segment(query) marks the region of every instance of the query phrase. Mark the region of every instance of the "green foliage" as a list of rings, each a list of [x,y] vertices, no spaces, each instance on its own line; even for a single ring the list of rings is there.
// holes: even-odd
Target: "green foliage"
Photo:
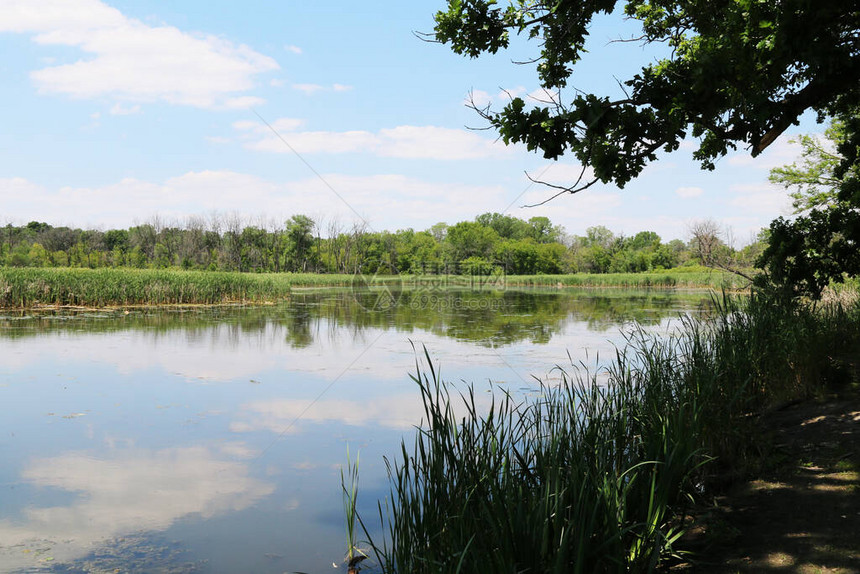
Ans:
[[[343,502],[346,521],[346,528],[347,546],[346,559],[349,569],[353,568],[367,556],[358,547],[356,523],[358,518],[357,509],[359,455],[357,454],[354,463],[350,458],[349,451],[347,447],[347,472],[341,467],[341,484],[343,492]]]
[[[275,272],[382,275],[409,274],[486,274],[488,269],[508,274],[633,273],[674,268],[694,258],[689,246],[678,239],[664,245],[656,233],[646,230],[628,239],[600,226],[587,228],[585,236],[570,235],[546,217],[534,217],[528,220],[489,212],[474,219],[450,225],[440,223],[425,231],[405,230],[373,232],[355,223],[350,230],[330,223],[324,236],[318,223],[305,215],[294,215],[280,228],[275,225],[242,225],[242,220],[232,217],[207,223],[191,219],[182,226],[167,226],[157,220],[125,230],[100,231],[38,226],[20,227],[9,225],[0,230],[0,265],[17,266],[207,270],[263,273]],[[736,253],[724,245],[725,253]]]
[[[801,162],[771,169],[769,180],[773,183],[781,185],[790,190],[794,208],[796,213],[806,212],[812,209],[832,206],[837,199],[837,192],[840,181],[835,175],[835,171],[843,159],[838,153],[836,147],[846,139],[845,123],[835,119],[825,133],[825,142],[815,135],[802,135],[790,141],[801,146]]]
[[[489,259],[492,255],[493,247],[499,240],[499,235],[491,228],[486,227],[476,222],[461,222],[448,228],[446,238],[452,260],[458,262],[474,256]]]
[[[833,356],[854,349],[860,337],[860,308],[835,306],[814,309],[789,300],[756,294],[744,302],[725,297],[715,301],[719,311],[702,322],[687,320],[683,329],[667,337],[632,331],[626,345],[599,375],[581,371],[572,374],[562,371],[559,386],[541,386],[531,399],[519,401],[500,388],[487,395],[470,386],[463,390],[443,381],[425,349],[426,366],[411,378],[420,386],[425,424],[418,430],[411,449],[404,440],[396,460],[388,460],[390,493],[378,506],[383,528],[382,540],[370,541],[383,573],[532,572],[652,572],[679,550],[689,503],[757,465],[762,435],[755,415],[775,403],[810,394],[827,382]]]
[[[113,229],[105,232],[103,240],[105,247],[108,251],[118,250],[121,252],[125,252],[129,247],[129,233],[127,230],[117,229]]]
[[[503,239],[522,239],[530,236],[530,226],[522,220],[514,217],[495,213],[486,213],[476,217],[475,221],[483,226],[491,228]]]
[[[826,133],[827,144],[812,136],[802,136],[799,141],[803,150],[801,163],[774,169],[771,173],[771,181],[791,189],[797,216],[792,220],[780,218],[771,223],[767,247],[756,264],[768,271],[768,279],[788,296],[808,296],[818,300],[827,285],[860,274],[860,196],[857,192],[860,169],[857,152],[860,123],[860,112],[835,119]]]
[[[760,258],[760,264],[768,269],[767,279],[790,296],[808,296],[819,300],[825,287],[834,282],[842,282],[846,276],[857,276],[860,271],[860,212],[855,208],[842,204],[827,209],[813,209],[808,214],[790,221],[780,217],[771,224],[769,245]]]
[[[25,267],[30,265],[30,247],[23,243],[12,248],[7,255],[6,260],[7,265],[14,267]]]
[[[518,142],[552,160],[569,153],[594,170],[594,179],[577,188],[582,189],[596,181],[612,182],[621,187],[639,174],[660,149],[674,151],[689,134],[700,140],[695,156],[705,168],[713,169],[715,160],[740,144],[747,144],[755,157],[809,108],[830,116],[860,105],[860,36],[860,12],[853,3],[842,0],[786,0],[779,2],[756,0],[708,2],[633,0],[566,0],[555,2],[511,0],[507,8],[499,7],[495,0],[449,0],[447,9],[436,14],[435,40],[449,45],[457,53],[475,57],[485,52],[494,53],[509,45],[511,32],[540,43],[540,54],[533,58],[542,87],[552,91],[564,89],[583,54],[593,17],[619,10],[642,25],[641,43],[665,43],[670,54],[623,81],[625,97],[612,101],[608,96],[575,91],[570,101],[527,107],[523,98],[514,98],[502,111],[478,110],[508,143]]]
[[[312,219],[303,215],[295,215],[287,222],[286,235],[288,241],[287,262],[288,260],[287,269],[291,271],[302,272],[306,272],[312,264],[314,256],[311,248],[314,242],[313,231],[316,226]]]
[[[129,305],[200,304],[217,304],[235,302],[262,302],[277,299],[289,294],[292,282],[290,276],[254,275],[233,273],[189,272],[175,270],[91,269],[24,269],[0,268],[0,308],[27,308],[37,306],[70,306],[95,307]]]

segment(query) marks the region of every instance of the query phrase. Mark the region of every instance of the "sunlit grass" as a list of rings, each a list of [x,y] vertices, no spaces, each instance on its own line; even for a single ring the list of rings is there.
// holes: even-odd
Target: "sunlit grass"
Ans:
[[[580,287],[648,287],[669,288],[676,287],[697,288],[734,289],[748,287],[748,282],[738,275],[699,267],[637,273],[619,273],[591,274],[585,273],[562,275],[509,275],[504,279],[509,285]]]
[[[276,273],[265,274],[209,271],[159,270],[120,268],[87,269],[71,268],[0,268],[0,308],[30,308],[40,306],[61,306],[94,307],[134,305],[217,304],[236,302],[272,302],[287,296],[294,288],[343,287],[363,288],[376,285],[399,286],[419,289],[427,287],[464,287],[485,290],[503,290],[510,286],[648,287],[739,286],[726,274],[702,272],[681,273],[674,270],[660,273],[587,275],[503,276],[479,277],[452,275],[429,275],[367,276],[342,274]]]
[[[217,304],[236,302],[261,302],[277,300],[288,295],[292,284],[288,275],[270,275],[168,270],[106,269],[26,269],[2,268],[0,272],[0,308],[29,308],[40,306],[96,307],[134,305]]]

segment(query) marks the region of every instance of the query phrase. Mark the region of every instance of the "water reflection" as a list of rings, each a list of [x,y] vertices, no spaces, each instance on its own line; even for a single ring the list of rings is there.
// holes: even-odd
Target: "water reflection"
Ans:
[[[94,552],[116,556],[103,570],[153,571],[174,564],[174,551],[206,572],[328,572],[341,557],[343,543],[339,472],[349,442],[352,451],[361,450],[362,493],[366,493],[367,517],[376,514],[374,492],[386,495],[384,457],[396,454],[399,441],[421,420],[423,412],[415,384],[407,376],[415,371],[414,347],[426,346],[447,380],[475,381],[483,402],[488,381],[516,392],[533,392],[537,387],[532,375],[543,377],[555,364],[591,359],[621,340],[619,325],[632,321],[660,329],[679,314],[699,312],[709,298],[701,293],[548,290],[481,292],[396,292],[397,306],[376,306],[378,293],[320,290],[295,293],[286,304],[271,307],[116,311],[108,313],[8,314],[0,318],[0,403],[7,407],[0,430],[0,572],[88,572]],[[134,569],[131,558],[145,546],[164,552],[161,564]]]
[[[274,491],[272,484],[249,477],[246,464],[223,459],[203,446],[156,450],[134,449],[117,450],[108,459],[84,453],[69,453],[54,457],[34,459],[21,471],[21,479],[32,486],[72,493],[73,500],[63,505],[25,507],[18,518],[0,520],[0,536],[5,552],[0,553],[0,563],[7,569],[25,568],[33,565],[33,554],[41,549],[54,561],[72,560],[83,555],[94,545],[114,537],[144,530],[164,530],[181,517],[192,515],[209,518],[225,512],[243,510]]]
[[[404,332],[425,331],[444,337],[491,346],[506,345],[522,341],[545,345],[571,322],[582,322],[592,331],[607,331],[622,323],[634,321],[642,325],[655,325],[666,318],[675,316],[682,310],[709,308],[709,295],[700,292],[601,290],[537,290],[475,291],[450,289],[443,291],[399,291],[391,293],[398,304],[386,306],[378,305],[379,294],[373,291],[313,290],[295,292],[288,303],[274,307],[224,307],[212,309],[178,309],[162,311],[121,311],[83,314],[42,312],[37,314],[0,315],[0,337],[19,338],[68,329],[90,332],[114,332],[133,329],[155,337],[180,329],[191,342],[200,342],[209,336],[212,344],[237,346],[250,338],[271,335],[272,324],[282,328],[283,340],[295,348],[311,347],[324,332],[346,328],[354,337],[369,329],[394,329]],[[211,330],[213,324],[221,325],[223,329]]]
[[[377,397],[364,401],[328,399],[314,401],[298,400],[260,401],[243,404],[239,411],[237,420],[230,425],[230,430],[239,433],[261,430],[268,430],[279,434],[291,432],[296,433],[301,432],[301,427],[297,423],[336,423],[358,426],[372,425],[401,430],[410,430],[424,415],[422,404],[415,400],[414,394],[405,394],[399,396]]]

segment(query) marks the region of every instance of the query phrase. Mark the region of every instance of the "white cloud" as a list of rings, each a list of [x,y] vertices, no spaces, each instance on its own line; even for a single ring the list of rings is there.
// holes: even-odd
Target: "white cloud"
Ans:
[[[37,194],[43,192],[43,188],[23,178],[17,177],[12,178],[0,178],[0,194],[4,199],[4,203],[8,200],[10,200],[19,195],[26,195]]]
[[[594,225],[606,225],[611,228],[612,222],[617,216],[619,209],[623,204],[621,194],[607,189],[593,188],[576,194],[572,196],[566,195],[559,197],[555,200],[543,205],[536,205],[560,191],[539,186],[535,186],[516,201],[514,206],[510,209],[509,214],[525,220],[535,216],[547,216],[556,224],[562,224],[569,230],[573,230]],[[523,207],[528,205],[535,205],[535,207]]]
[[[299,83],[292,85],[292,88],[302,92],[306,95],[313,95],[319,92],[327,91],[342,92],[350,91],[354,88],[348,85],[336,83],[331,85],[330,87],[311,83]]]
[[[307,95],[312,95],[320,91],[326,90],[324,86],[318,84],[304,83],[298,84],[292,84],[293,89],[300,91]]]
[[[260,106],[265,103],[265,99],[254,96],[239,96],[241,97],[230,98],[226,99],[223,103],[218,106],[219,109],[233,110],[240,109],[247,109]]]
[[[128,107],[124,107],[121,103],[117,103],[110,109],[109,113],[112,115],[132,115],[141,113],[141,109],[140,105],[135,105]]]
[[[233,458],[244,459],[252,459],[256,457],[260,454],[259,450],[251,448],[244,441],[229,441],[220,445],[220,452]]]
[[[260,127],[264,127],[260,122],[249,120],[241,120],[235,122],[232,124],[233,128],[242,131],[251,130]]]
[[[560,96],[558,92],[550,91],[544,88],[540,88],[529,93],[528,97],[536,103],[542,105],[551,105],[559,101]]]
[[[487,92],[482,90],[474,89],[467,93],[464,99],[464,103],[468,105],[473,105],[478,108],[484,108],[492,103],[492,96]]]
[[[700,187],[690,186],[692,187],[680,187],[675,190],[675,194],[683,198],[692,198],[697,197],[703,194],[704,190]]]
[[[260,135],[271,135],[271,129],[262,122],[250,120],[242,120],[232,123],[234,129],[244,132],[249,132],[249,135],[257,134]],[[277,132],[291,132],[301,127],[305,123],[304,120],[293,118],[280,118],[269,123]]]
[[[483,108],[489,105],[505,105],[510,102],[513,98],[519,97],[525,95],[527,91],[523,86],[509,89],[502,89],[494,96],[486,91],[478,89],[471,90],[466,96],[464,101],[467,105],[473,103],[479,108]],[[534,94],[539,95],[544,93],[535,91]]]
[[[376,397],[371,401],[359,404],[354,400],[324,399],[316,401],[283,399],[254,402],[243,405],[240,416],[242,420],[231,423],[230,430],[238,433],[262,430],[267,430],[277,433],[296,433],[302,431],[295,423],[300,420],[304,424],[334,422],[358,426],[371,425],[402,430],[408,430],[420,422],[424,413],[422,403],[412,394],[398,396]]]
[[[378,154],[389,157],[441,159],[442,160],[459,160],[484,158],[507,153],[512,149],[500,142],[484,138],[471,131],[430,126],[399,126],[392,129],[383,129],[379,131],[380,142]]]
[[[729,202],[731,206],[742,209],[746,213],[763,214],[773,218],[789,213],[791,208],[791,199],[784,189],[771,184],[766,183],[762,184],[740,184],[731,186],[730,191],[735,195]]]
[[[690,152],[694,151],[698,149],[699,141],[694,139],[689,138],[685,138],[680,142],[679,146],[679,150]]]
[[[561,162],[553,162],[543,166],[540,168],[529,172],[529,175],[536,180],[554,185],[565,186],[573,186],[579,179],[580,185],[589,182],[594,176],[593,168],[587,167],[584,171],[581,165]]]
[[[287,51],[291,52],[291,53],[299,55],[303,53],[303,51],[300,47],[293,45],[287,45],[283,48]]]
[[[469,130],[445,128],[434,126],[401,126],[381,130],[377,133],[360,130],[340,132],[312,131],[296,131],[302,124],[301,119],[281,118],[271,123],[280,136],[276,136],[264,125],[249,121],[235,122],[234,129],[256,135],[258,139],[250,139],[246,145],[249,149],[278,153],[291,153],[290,147],[299,153],[370,153],[384,157],[417,159],[464,160],[502,156],[511,152],[512,148],[498,141],[485,138]],[[289,142],[289,147],[285,145],[281,138]]]
[[[0,9],[0,31],[32,34],[35,42],[42,45],[77,47],[89,56],[73,63],[51,66],[34,71],[29,74],[41,93],[61,93],[77,98],[111,97],[116,100],[138,102],[163,102],[206,108],[245,108],[262,102],[257,98],[236,96],[254,88],[254,76],[280,68],[276,62],[244,45],[237,45],[213,35],[190,34],[170,26],[151,26],[123,15],[120,11],[97,0],[50,0],[33,3],[28,0],[9,0]]]
[[[747,166],[768,170],[785,165],[790,164],[798,160],[801,154],[801,149],[799,145],[790,141],[793,136],[783,134],[757,157],[753,157],[749,152],[745,150],[737,152],[726,159],[729,164],[736,167]]]
[[[3,199],[2,215],[22,222],[38,218],[53,224],[65,223],[98,227],[126,227],[157,214],[167,220],[182,220],[189,215],[234,212],[250,217],[261,212],[284,218],[296,213],[336,215],[347,221],[356,220],[356,212],[380,229],[411,227],[423,229],[439,221],[468,219],[504,203],[505,190],[499,186],[478,186],[443,182],[435,183],[395,174],[357,176],[323,173],[326,183],[315,177],[278,183],[252,175],[225,170],[209,170],[187,173],[157,183],[128,177],[116,183],[91,187],[66,187],[50,190],[22,178],[0,179],[0,195]],[[68,222],[71,213],[78,221]],[[332,192],[333,187],[342,199]]]
[[[299,153],[344,153],[366,151],[371,151],[377,147],[377,138],[369,132],[363,131],[331,132],[291,132],[287,130],[278,130],[278,135],[270,133],[261,139],[245,144],[248,149],[278,153],[290,153],[294,150]],[[288,143],[289,147],[284,144],[284,140]]]
[[[377,229],[395,229],[409,227],[417,229],[425,229],[440,221],[457,221],[470,219],[497,206],[504,205],[505,190],[497,186],[478,186],[450,183],[433,183],[395,174],[385,174],[369,176],[356,176],[337,174],[323,174],[326,184],[315,178],[287,184],[287,189],[304,203],[316,206],[317,212],[338,213],[348,220],[356,217],[331,191],[331,187],[357,212],[365,218]]]

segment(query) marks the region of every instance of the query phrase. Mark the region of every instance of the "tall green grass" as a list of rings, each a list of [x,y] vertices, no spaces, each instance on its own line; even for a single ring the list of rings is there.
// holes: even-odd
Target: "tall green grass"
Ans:
[[[0,273],[0,308],[30,308],[38,306],[67,306],[94,307],[134,305],[197,304],[217,304],[231,302],[258,302],[275,300],[289,294],[291,285],[288,276],[170,270],[107,269],[31,269],[1,268]]]
[[[359,455],[357,454],[354,462],[350,459],[349,450],[347,446],[347,471],[341,470],[341,484],[343,492],[343,503],[345,516],[347,544],[346,559],[347,566],[350,573],[358,572],[358,565],[366,558],[366,554],[358,547],[357,534],[358,536],[357,523],[358,518],[357,509]]]
[[[706,321],[685,320],[681,330],[665,338],[634,331],[607,369],[594,374],[583,368],[562,373],[560,386],[542,386],[540,399],[519,400],[504,392],[494,393],[490,406],[482,406],[472,386],[462,392],[441,380],[425,349],[428,366],[413,377],[420,387],[426,420],[410,449],[404,441],[399,456],[388,462],[391,495],[378,507],[384,535],[371,543],[383,573],[558,572],[649,572],[680,551],[678,545],[690,503],[755,462],[761,439],[756,415],[773,402],[811,394],[833,374],[838,352],[857,344],[860,334],[857,306],[816,309],[756,294],[744,302],[725,297],[716,302],[719,311]]]
[[[662,271],[635,273],[617,273],[595,274],[582,273],[563,275],[510,275],[504,278],[508,285],[582,287],[649,287],[666,288],[677,287],[692,288],[739,289],[748,287],[748,280],[734,274],[700,267],[693,268],[680,268]]]
[[[735,288],[741,286],[732,275],[714,272],[672,270],[658,273],[626,274],[503,276],[487,278],[455,275],[437,276],[404,275],[392,276],[357,276],[342,274],[287,273],[255,274],[250,273],[118,268],[87,269],[53,268],[16,268],[0,267],[0,308],[29,308],[39,306],[77,306],[88,307],[136,305],[193,304],[218,304],[228,302],[250,302],[273,301],[288,295],[292,288],[336,287],[350,286],[360,288],[382,285],[421,288],[444,286],[461,286],[485,290],[503,289],[507,286],[660,287],[701,287],[705,286]]]

